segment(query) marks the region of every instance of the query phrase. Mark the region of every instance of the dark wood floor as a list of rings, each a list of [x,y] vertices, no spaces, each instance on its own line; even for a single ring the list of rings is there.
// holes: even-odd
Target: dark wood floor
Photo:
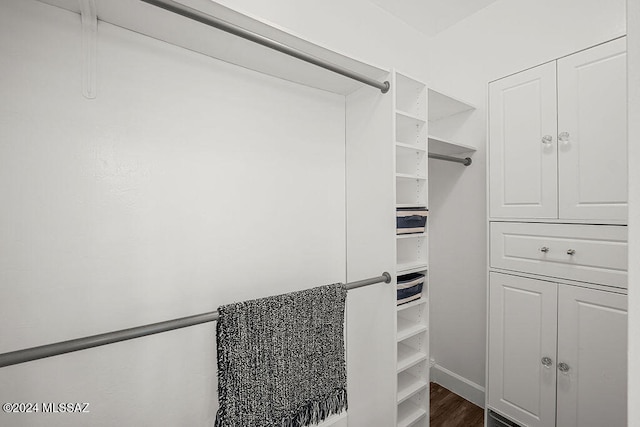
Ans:
[[[455,394],[443,387],[435,383],[430,383],[430,427],[482,427],[484,420],[484,413],[483,409]]]

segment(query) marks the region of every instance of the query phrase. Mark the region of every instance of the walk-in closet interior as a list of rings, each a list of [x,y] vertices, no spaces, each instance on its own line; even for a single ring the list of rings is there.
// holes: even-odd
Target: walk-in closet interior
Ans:
[[[640,6],[636,0],[427,0],[420,2],[385,0],[310,1],[206,0],[0,0],[0,403],[0,427],[170,426],[470,427],[618,427],[640,425],[640,411],[629,403],[640,398],[638,263],[639,179]]]

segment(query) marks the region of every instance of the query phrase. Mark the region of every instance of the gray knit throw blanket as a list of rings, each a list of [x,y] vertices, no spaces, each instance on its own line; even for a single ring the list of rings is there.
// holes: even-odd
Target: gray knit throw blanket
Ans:
[[[217,335],[218,379],[219,406],[215,427],[298,427],[320,422],[329,416],[347,410],[346,375],[343,330],[346,289],[343,284],[333,284],[292,293],[226,305],[218,308]]]

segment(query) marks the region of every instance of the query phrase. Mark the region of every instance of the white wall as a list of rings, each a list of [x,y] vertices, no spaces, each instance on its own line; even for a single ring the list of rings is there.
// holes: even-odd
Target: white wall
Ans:
[[[3,0],[0,9],[0,196],[4,207],[0,212],[0,352],[7,351],[214,310],[218,305],[345,279],[345,98],[254,73],[99,22],[97,100],[87,100],[81,96],[80,19],[77,15],[30,0]],[[90,402],[91,413],[76,417],[58,415],[29,417],[1,413],[0,425],[97,425],[211,425],[216,412],[215,325],[210,324],[0,369],[0,401]],[[379,66],[398,67],[418,76],[425,76],[424,36],[366,1],[347,2],[267,2],[244,0],[221,3],[272,23],[306,39]],[[371,335],[350,328],[359,339],[347,339],[348,353],[359,355],[350,346],[365,343],[371,350],[369,368],[389,364],[390,372],[372,371],[366,378],[380,390],[350,396],[353,412],[368,413],[365,421],[350,416],[350,425],[368,425],[369,420],[391,420],[394,403],[382,404],[396,393],[376,380],[393,378],[394,332],[390,326]],[[380,294],[389,299],[391,288],[363,290],[367,315]],[[391,326],[395,308],[389,303],[389,315],[378,318]],[[351,390],[368,387],[366,381]]]
[[[463,169],[456,165],[430,162],[431,279],[432,301],[431,330],[432,354],[437,364],[460,378],[449,381],[461,388],[461,394],[482,390],[485,378],[486,227],[485,179],[487,82],[625,34],[625,0],[500,0],[485,9],[439,34],[431,40],[429,51],[429,81],[432,86],[476,104],[480,108],[470,116],[456,118],[461,130],[445,135],[479,147],[472,166]]]
[[[322,1],[306,0],[218,0],[219,3],[250,16],[254,16],[277,27],[283,28],[288,32],[340,53],[385,69],[394,68],[426,81],[427,77],[426,56],[427,37],[368,0],[326,0]]]
[[[92,101],[81,97],[80,16],[33,1],[5,0],[0,6],[0,258],[0,353],[214,310],[218,305],[345,280],[345,97],[267,77],[100,22],[98,34],[98,98]],[[168,333],[0,369],[0,402],[90,402],[90,414],[0,414],[0,426],[211,426],[217,409],[216,383],[215,324],[205,324]]]
[[[629,139],[629,303],[629,379],[628,402],[638,402],[640,398],[640,333],[640,292],[638,288],[640,281],[640,265],[637,261],[640,257],[640,119],[640,60],[640,2],[636,0],[627,0],[627,17],[628,77],[629,109],[628,113]],[[640,425],[640,407],[636,404],[628,404],[628,422],[630,426]]]
[[[275,26],[330,49],[385,69],[395,68],[426,81],[426,36],[402,22],[367,0],[328,0],[324,1],[298,0],[217,0],[221,4]],[[367,107],[354,109],[347,106],[347,120],[354,121],[360,138],[355,145],[351,134],[347,157],[349,202],[356,201],[348,227],[348,280],[364,278],[366,265],[380,268],[389,255],[394,259],[393,251],[395,242],[392,225],[394,200],[385,198],[392,193],[394,164],[391,160],[393,134],[386,126],[391,124],[390,105],[386,108],[380,104],[391,102],[389,97],[374,97],[368,92],[349,95],[347,103]],[[388,285],[379,285],[359,291],[357,297],[349,299],[347,314],[350,323],[347,327],[349,384],[349,425],[353,427],[386,426],[394,424],[395,393],[395,343],[393,289]],[[380,135],[386,132],[389,137],[387,146],[375,145],[364,137]],[[375,211],[374,206],[389,206],[386,212]],[[387,155],[389,163],[377,161]],[[374,232],[366,229],[366,225],[373,225]],[[347,133],[354,133],[354,128],[348,126]],[[387,239],[388,245],[380,245]],[[371,300],[377,304],[367,304]],[[376,176],[370,179],[367,174]]]

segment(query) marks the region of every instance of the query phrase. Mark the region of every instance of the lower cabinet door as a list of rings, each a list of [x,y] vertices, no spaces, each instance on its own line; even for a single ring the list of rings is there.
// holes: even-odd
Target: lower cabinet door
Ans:
[[[557,389],[557,425],[563,427],[623,427],[627,425],[627,296],[613,293],[569,286],[560,286],[558,300],[558,366]]]
[[[491,272],[489,292],[489,371],[487,389],[489,407],[523,425],[549,427],[555,426],[556,406],[556,375],[557,313],[557,293],[558,287],[556,283]]]

